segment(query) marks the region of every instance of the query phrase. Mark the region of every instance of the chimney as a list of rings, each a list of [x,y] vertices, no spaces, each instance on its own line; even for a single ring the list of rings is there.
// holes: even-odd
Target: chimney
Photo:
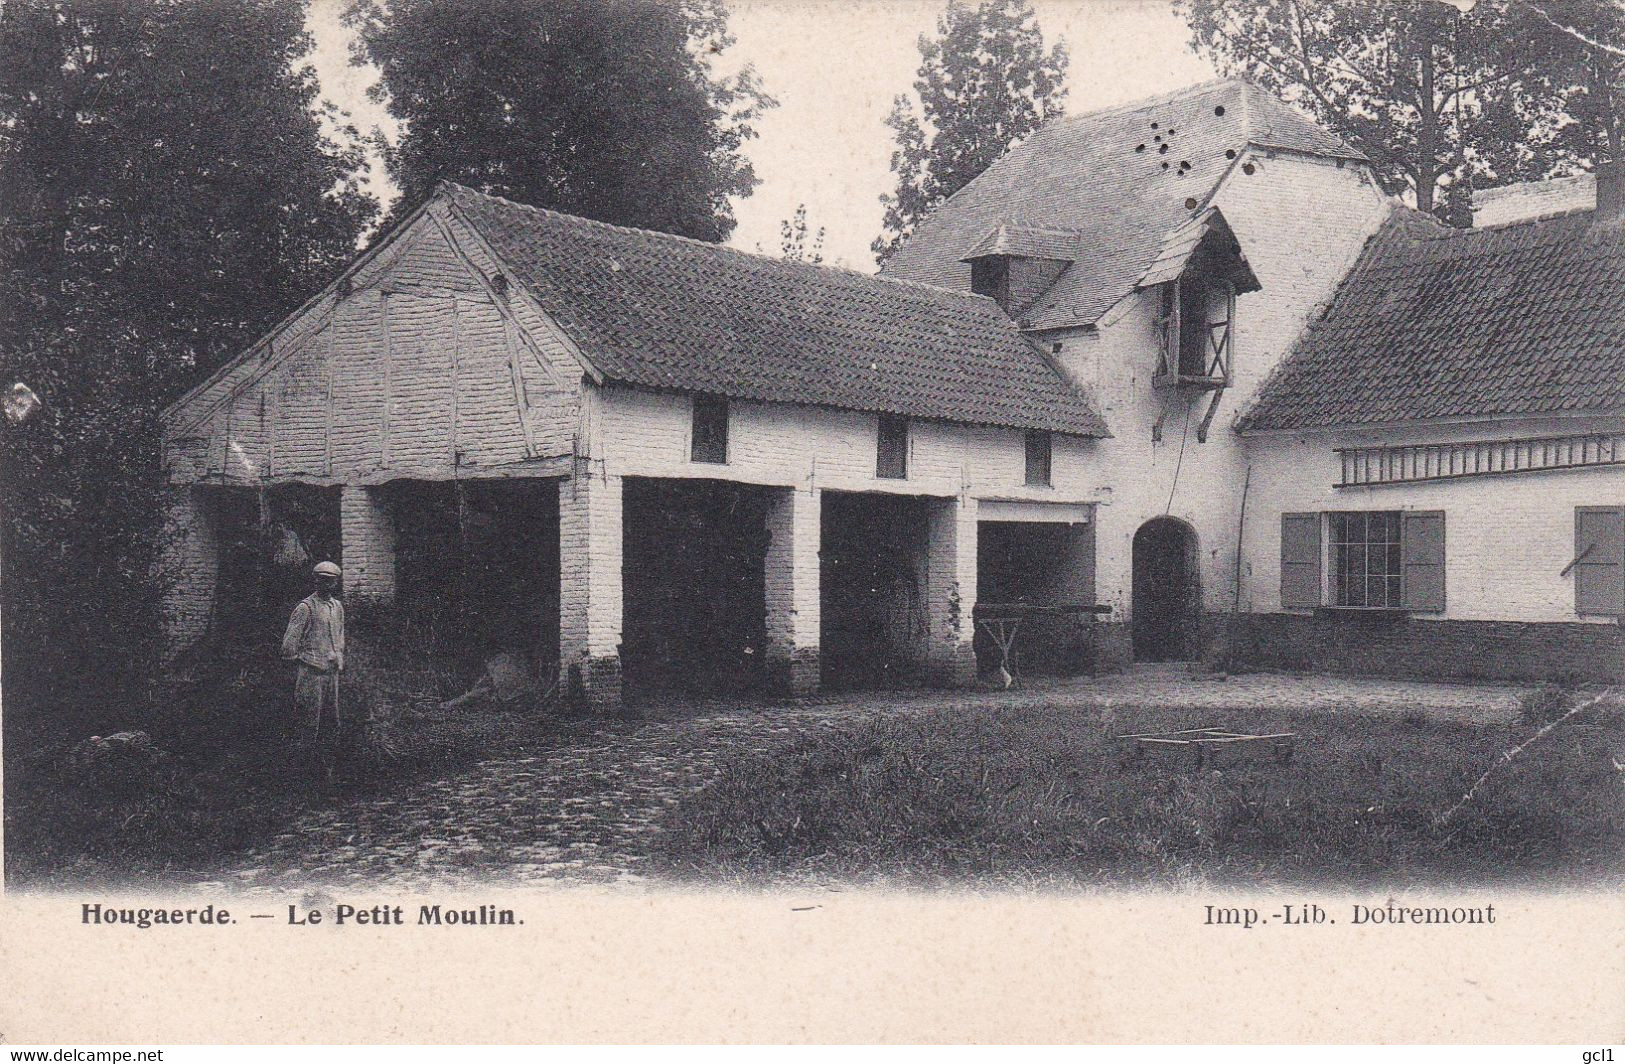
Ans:
[[[1617,222],[1625,218],[1625,161],[1614,160],[1597,164],[1595,168],[1596,194],[1596,222]]]

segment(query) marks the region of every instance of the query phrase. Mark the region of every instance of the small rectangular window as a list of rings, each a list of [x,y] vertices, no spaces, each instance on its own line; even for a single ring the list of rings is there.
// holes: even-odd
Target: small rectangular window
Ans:
[[[727,460],[728,438],[728,403],[726,398],[695,396],[693,400],[693,412],[691,460],[698,463],[724,464]]]
[[[1049,432],[1029,430],[1025,435],[1025,477],[1027,485],[1046,486],[1051,485],[1052,438]]]
[[[878,432],[876,477],[890,479],[907,479],[908,439],[908,420],[904,417],[892,415],[880,415],[878,419]]]
[[[1339,607],[1372,608],[1399,608],[1402,604],[1402,583],[1400,515],[1397,511],[1333,512],[1327,515],[1330,551],[1330,604]]]

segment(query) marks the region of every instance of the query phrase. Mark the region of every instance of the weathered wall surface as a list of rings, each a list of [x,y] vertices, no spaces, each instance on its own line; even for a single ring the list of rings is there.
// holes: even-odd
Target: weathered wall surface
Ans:
[[[1114,621],[1129,620],[1133,536],[1142,524],[1167,512],[1197,529],[1204,607],[1211,611],[1227,611],[1232,603],[1238,515],[1247,457],[1229,425],[1269,373],[1287,353],[1308,319],[1330,296],[1388,210],[1385,199],[1360,169],[1319,160],[1248,152],[1214,198],[1235,233],[1263,289],[1237,297],[1231,386],[1224,392],[1206,443],[1196,437],[1212,393],[1183,396],[1151,387],[1158,359],[1157,292],[1134,294],[1102,319],[1099,329],[1046,336],[1046,343],[1061,345],[1055,357],[1095,398],[1114,435],[1094,450],[1095,469],[1081,476],[1102,488],[1097,527],[1097,597],[1114,606]],[[1151,438],[1159,416],[1163,419],[1160,443]]]
[[[1612,624],[1607,620],[1576,615],[1572,572],[1562,572],[1574,558],[1576,506],[1625,505],[1625,466],[1485,476],[1407,484],[1336,488],[1342,472],[1335,448],[1526,438],[1584,431],[1574,424],[1528,421],[1489,425],[1250,437],[1246,449],[1254,468],[1245,541],[1243,604],[1248,611],[1281,612],[1280,579],[1281,513],[1347,510],[1442,510],[1445,514],[1446,610],[1440,614],[1418,614],[1418,619]]]
[[[1470,621],[1429,619],[1423,617],[1370,619],[1360,617],[1278,613],[1243,614],[1237,639],[1237,659],[1253,667],[1290,671],[1343,673],[1352,675],[1457,680],[1585,682],[1617,683],[1625,679],[1625,630],[1616,625],[1563,622]],[[1222,646],[1227,618],[1212,618],[1213,650]]]
[[[614,388],[591,390],[584,450],[593,468],[624,476],[705,477],[766,485],[952,497],[959,496],[1078,503],[1094,500],[1100,481],[1094,453],[1100,441],[1058,436],[1053,439],[1052,487],[1027,486],[1023,432],[916,420],[910,423],[908,477],[900,481],[876,476],[877,415],[829,409],[735,401],[730,403],[728,461],[722,464],[691,462],[692,400],[686,395]]]
[[[497,294],[486,282],[498,269],[454,215],[419,218],[352,276],[349,285],[325,295],[261,346],[260,351],[185,402],[171,417],[165,455],[172,479],[181,482],[206,480],[246,483],[292,479],[345,483],[378,482],[395,476],[444,479],[572,453],[578,422],[581,367],[558,332],[517,294]]]
[[[208,500],[199,490],[190,486],[170,486],[165,504],[165,525],[163,565],[165,638],[170,648],[179,649],[201,638],[208,630],[219,573],[218,545],[215,524]]]
[[[1065,437],[1053,438],[1051,487],[1026,485],[1025,436],[1021,431],[920,421],[910,422],[907,478],[877,478],[877,415],[847,411],[736,401],[729,404],[728,462],[722,464],[691,461],[692,399],[684,395],[612,387],[588,389],[583,466],[590,476],[614,485],[626,477],[715,478],[787,489],[771,519],[783,545],[770,549],[768,575],[768,630],[775,671],[788,676],[792,686],[811,682],[819,646],[818,574],[819,494],[831,491],[927,496],[933,500],[920,562],[924,630],[919,655],[929,678],[944,683],[964,682],[972,673],[979,500],[1003,500],[1005,519],[1022,519],[1021,507],[1066,506],[1066,519],[1088,521],[1098,490],[1097,441]]]
[[[1529,219],[1577,210],[1593,210],[1596,204],[1595,174],[1585,173],[1569,177],[1519,183],[1475,192],[1472,199],[1473,225],[1479,228],[1509,224]]]

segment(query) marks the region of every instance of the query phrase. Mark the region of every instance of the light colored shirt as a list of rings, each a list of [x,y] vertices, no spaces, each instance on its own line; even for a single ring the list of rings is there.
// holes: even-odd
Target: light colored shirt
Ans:
[[[325,598],[319,594],[312,594],[295,606],[282,642],[282,658],[297,660],[319,670],[342,669],[344,664],[344,612],[342,602],[335,597]]]

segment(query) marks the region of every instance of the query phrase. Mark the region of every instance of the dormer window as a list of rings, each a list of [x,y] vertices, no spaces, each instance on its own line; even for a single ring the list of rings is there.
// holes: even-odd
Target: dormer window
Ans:
[[[1157,300],[1158,361],[1152,381],[1158,386],[1222,390],[1231,382],[1234,347],[1234,325],[1237,294],[1259,290],[1260,285],[1229,226],[1216,208],[1208,207],[1170,233],[1158,255],[1137,285]]]
[[[986,256],[972,261],[972,292],[977,295],[985,296],[994,299],[1002,307],[1009,307],[1009,256]]]
[[[993,299],[1010,317],[1017,317],[1039,300],[1077,256],[1077,233],[1066,230],[1054,230],[1002,222],[989,231],[961,260],[971,265],[971,292]]]
[[[1235,306],[1235,286],[1227,279],[1188,273],[1161,286],[1158,322],[1160,360],[1155,376],[1156,383],[1190,385],[1206,388],[1222,388],[1229,384],[1231,378],[1232,330]]]

